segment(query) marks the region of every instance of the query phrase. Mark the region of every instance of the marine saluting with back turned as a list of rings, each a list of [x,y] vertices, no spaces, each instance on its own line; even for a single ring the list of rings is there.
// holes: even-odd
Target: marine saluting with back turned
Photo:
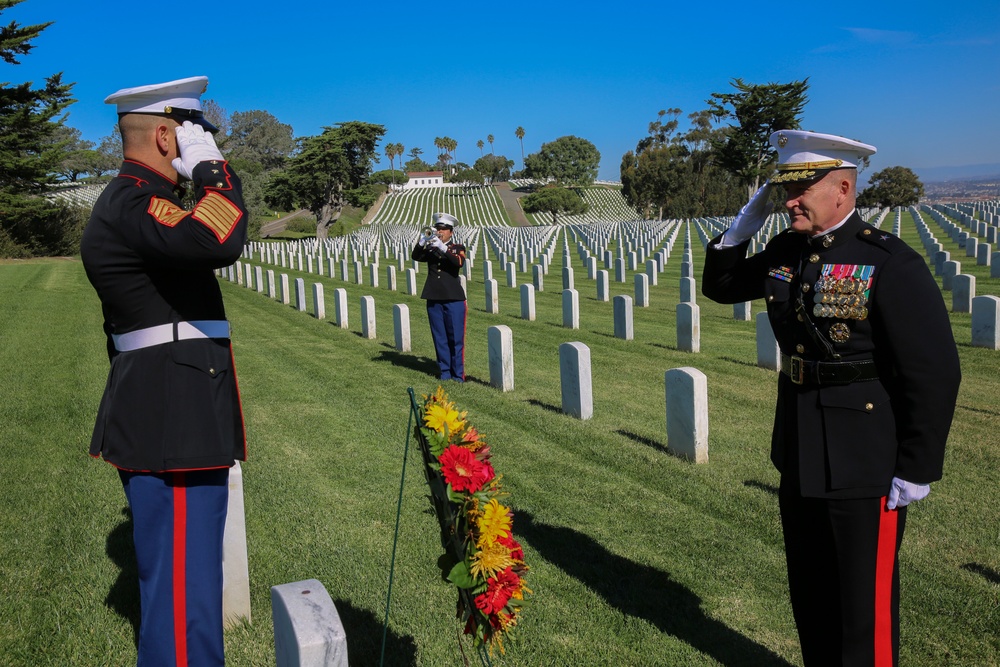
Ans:
[[[81,252],[87,274],[101,301],[111,365],[89,452],[117,467],[131,512],[141,600],[138,664],[144,666],[174,665],[223,666],[222,545],[227,508],[229,467],[245,457],[245,432],[230,343],[230,330],[214,269],[227,266],[240,257],[248,230],[240,182],[217,148],[211,133],[217,129],[203,117],[200,96],[207,87],[207,77],[190,78],[120,90],[104,100],[117,105],[124,157],[120,172],[100,195],[83,236]],[[179,181],[191,181],[195,203],[191,211],[183,208]]]
[[[839,136],[794,130],[773,132],[769,141],[778,151],[778,173],[755,194],[725,233],[709,242],[704,268],[703,293],[719,303],[735,303],[763,298],[782,355],[770,458],[780,473],[779,504],[791,601],[805,666],[886,667],[899,664],[899,553],[909,504],[928,495],[931,483],[941,478],[945,447],[960,383],[959,359],[943,297],[923,258],[900,239],[865,222],[855,209],[858,165],[876,148]],[[772,186],[783,185],[790,228],[774,236],[760,253],[746,257],[750,240],[766,223]]]

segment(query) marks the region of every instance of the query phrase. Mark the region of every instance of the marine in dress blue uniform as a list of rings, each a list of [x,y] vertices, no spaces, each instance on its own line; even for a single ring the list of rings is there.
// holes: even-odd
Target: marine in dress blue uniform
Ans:
[[[440,379],[464,382],[464,344],[467,314],[466,294],[458,274],[465,261],[466,249],[463,245],[455,242],[452,236],[457,219],[446,213],[435,213],[433,219],[437,237],[422,237],[411,253],[411,259],[428,263],[428,275],[420,297],[426,300],[428,317],[440,372]]]
[[[228,496],[228,472],[235,460],[245,460],[245,432],[227,322],[220,289],[213,270],[238,260],[245,242],[247,218],[239,181],[214,144],[211,125],[202,115],[200,96],[208,84],[205,76],[121,90],[105,99],[117,105],[125,158],[119,173],[97,200],[82,240],[81,252],[87,275],[101,300],[111,365],[89,452],[117,467],[130,508],[140,583],[141,615],[137,665],[224,665],[222,602],[222,546]],[[183,208],[179,180],[193,183],[195,204],[190,211]]]
[[[782,353],[770,459],[781,474],[779,499],[791,599],[805,666],[886,667],[898,664],[898,553],[904,532],[907,503],[926,497],[931,482],[941,479],[945,447],[960,382],[959,359],[943,297],[921,256],[899,239],[864,222],[855,209],[856,167],[875,147],[833,135],[783,129],[770,137],[779,155],[778,174],[753,197],[726,233],[710,242],[704,269],[703,293],[722,304],[765,298],[768,317]],[[746,256],[750,238],[764,224],[770,188],[775,183],[784,185],[791,225],[751,258]]]

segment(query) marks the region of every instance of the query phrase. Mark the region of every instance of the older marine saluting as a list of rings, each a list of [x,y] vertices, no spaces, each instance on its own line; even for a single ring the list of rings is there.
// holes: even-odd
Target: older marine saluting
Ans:
[[[791,600],[805,666],[871,667],[898,664],[899,620],[898,551],[902,541],[908,504],[924,498],[942,474],[945,446],[952,419],[961,375],[957,351],[942,294],[922,257],[894,235],[866,223],[855,209],[858,165],[875,152],[875,147],[840,136],[784,129],[769,138],[778,153],[777,174],[757,192],[727,231],[709,244],[704,267],[703,294],[718,302],[735,303],[763,298],[782,355],[770,458],[781,475],[779,502]],[[782,185],[790,227],[770,239],[763,251],[747,258],[749,241],[766,223],[770,190]]]

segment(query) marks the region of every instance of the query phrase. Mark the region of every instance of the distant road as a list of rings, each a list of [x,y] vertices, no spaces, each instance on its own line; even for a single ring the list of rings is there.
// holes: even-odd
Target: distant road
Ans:
[[[289,221],[308,214],[309,210],[301,209],[284,217],[265,224],[261,227],[260,234],[261,238],[266,238],[272,235],[280,233],[286,229]]]
[[[518,201],[524,194],[513,191],[507,181],[495,184],[496,190],[514,226],[532,226],[526,217]]]

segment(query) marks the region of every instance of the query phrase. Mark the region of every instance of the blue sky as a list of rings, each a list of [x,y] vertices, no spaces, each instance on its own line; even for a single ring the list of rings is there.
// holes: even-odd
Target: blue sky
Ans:
[[[915,168],[1000,163],[1000,4],[996,0],[951,2],[787,3],[520,2],[498,3],[300,1],[209,3],[106,3],[28,0],[0,14],[0,22],[30,24],[53,21],[18,67],[0,62],[0,81],[41,81],[59,70],[75,87],[69,122],[93,142],[110,133],[116,118],[103,98],[117,89],[197,75],[209,76],[208,97],[230,112],[264,109],[292,127],[296,136],[314,135],[338,121],[359,120],[386,125],[385,141],[420,147],[434,160],[434,137],[447,135],[458,141],[457,159],[471,164],[480,153],[475,143],[493,133],[495,151],[521,163],[515,127],[525,127],[524,154],[536,151],[542,143],[570,134],[591,140],[602,153],[600,178],[618,180],[622,153],[634,148],[658,110],[677,106],[686,114],[703,109],[712,92],[728,92],[732,77],[754,83],[785,82],[809,77],[810,89],[802,127],[856,138],[878,147],[870,172],[895,164]]]

